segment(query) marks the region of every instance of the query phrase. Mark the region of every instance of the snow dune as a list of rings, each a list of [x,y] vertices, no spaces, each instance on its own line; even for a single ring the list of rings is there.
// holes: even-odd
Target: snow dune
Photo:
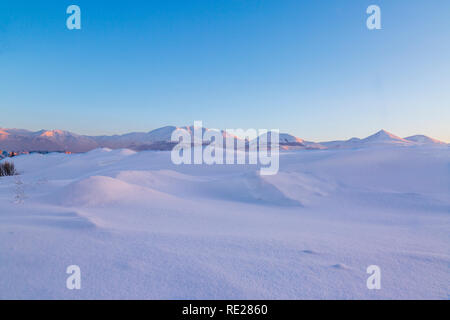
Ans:
[[[449,299],[450,255],[450,152],[448,147],[428,147],[424,145],[405,148],[389,146],[373,148],[281,152],[280,173],[273,176],[260,176],[257,166],[178,166],[171,164],[169,152],[135,152],[128,150],[97,149],[87,153],[71,155],[59,154],[19,156],[13,159],[22,175],[0,178],[0,299],[121,299],[303,299],[398,299]],[[66,267],[73,264],[79,265],[82,273],[82,290],[66,290]],[[382,290],[366,289],[366,267],[374,264],[380,266],[382,274]]]

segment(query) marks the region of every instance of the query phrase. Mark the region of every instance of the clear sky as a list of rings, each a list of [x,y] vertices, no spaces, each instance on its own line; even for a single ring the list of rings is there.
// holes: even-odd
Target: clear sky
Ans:
[[[32,129],[61,129],[83,134],[107,134],[149,130],[166,125],[192,125],[194,120],[202,120],[205,126],[216,128],[277,128],[309,140],[345,139],[355,136],[364,137],[383,128],[401,136],[421,133],[450,142],[450,1],[444,0],[185,0],[134,1],[64,0],[47,1],[1,0],[0,8],[0,127]],[[366,26],[366,9],[372,3],[381,7],[382,30],[368,30]],[[71,3],[81,7],[82,30],[66,29],[66,9]]]

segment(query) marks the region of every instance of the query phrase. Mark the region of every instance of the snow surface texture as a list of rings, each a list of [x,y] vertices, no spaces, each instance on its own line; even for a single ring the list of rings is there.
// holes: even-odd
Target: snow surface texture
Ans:
[[[281,152],[280,173],[274,176],[259,176],[257,167],[248,165],[216,166],[199,165],[177,166],[171,164],[169,152],[96,149],[86,154],[23,155],[12,159],[22,175],[0,178],[0,299],[324,299],[448,299],[450,295],[450,151],[448,147],[388,146],[373,148]],[[81,267],[81,290],[68,290],[66,269],[70,264]],[[367,290],[368,265],[378,265],[381,269],[381,290]]]

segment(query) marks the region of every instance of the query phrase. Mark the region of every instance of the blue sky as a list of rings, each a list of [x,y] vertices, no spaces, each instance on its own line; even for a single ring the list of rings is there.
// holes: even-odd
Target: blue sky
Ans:
[[[205,126],[217,128],[277,128],[311,140],[345,139],[355,136],[364,137],[382,128],[402,136],[421,133],[450,142],[450,1],[444,0],[353,0],[336,1],[312,0],[214,0],[106,1],[90,0],[52,1],[6,0],[0,2],[0,109],[2,113],[0,126],[32,129],[62,129],[84,134],[107,134],[149,130],[165,125],[190,125],[195,120],[202,120]],[[382,30],[369,31],[366,27],[366,8],[371,4],[380,5],[382,15]],[[73,3],[81,7],[82,29],[69,31],[66,27],[66,8]]]

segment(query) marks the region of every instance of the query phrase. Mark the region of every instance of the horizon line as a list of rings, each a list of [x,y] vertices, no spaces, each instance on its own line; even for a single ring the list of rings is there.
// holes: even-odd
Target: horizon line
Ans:
[[[146,134],[159,129],[168,127],[183,128],[190,127],[194,127],[194,125],[187,126],[165,125],[163,126],[154,128],[147,131],[128,131],[123,133],[103,134],[80,134],[74,131],[61,129],[41,129],[34,131],[32,129],[14,128],[8,128],[0,126],[0,130],[20,130],[27,131],[31,133],[36,133],[41,131],[46,132],[52,132],[59,131],[86,137],[98,137],[105,136],[109,137],[116,136],[121,136],[129,134],[137,133],[141,133]],[[385,132],[389,134],[393,135],[399,138],[404,139],[416,136],[424,136],[450,145],[450,143],[442,139],[437,139],[430,135],[419,133],[414,134],[403,137],[383,128],[373,133],[371,133],[361,138],[356,136],[351,137],[346,139],[318,140],[308,140],[304,139],[300,136],[293,134],[288,131],[283,131],[278,129],[280,134],[288,134],[294,137],[302,139],[306,141],[314,142],[319,143],[339,141],[346,141],[357,138],[361,140],[372,136],[381,132]],[[226,128],[228,129],[213,128],[202,126],[202,128],[214,130],[218,130],[223,131],[241,129],[243,128]],[[269,133],[272,130],[278,130],[276,129],[267,129]],[[253,128],[242,129],[247,130]]]

